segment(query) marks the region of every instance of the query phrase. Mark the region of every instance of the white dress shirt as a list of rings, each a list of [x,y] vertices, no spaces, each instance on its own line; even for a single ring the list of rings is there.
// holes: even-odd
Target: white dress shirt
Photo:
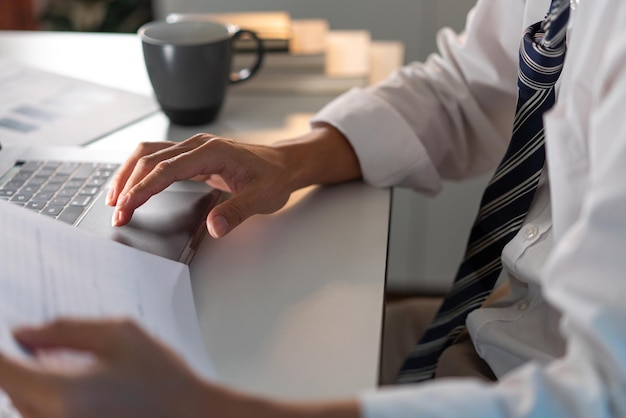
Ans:
[[[584,0],[572,3],[566,62],[558,84],[557,104],[545,116],[547,162],[534,202],[518,235],[503,249],[503,276],[511,281],[512,295],[490,308],[477,309],[468,317],[467,324],[478,354],[484,358],[499,378],[498,384],[485,384],[469,379],[452,379],[369,392],[360,397],[364,417],[585,417],[626,416],[626,3],[622,0]],[[442,179],[464,179],[496,167],[509,141],[516,102],[518,49],[523,29],[545,17],[550,0],[480,0],[472,12],[462,36],[443,29],[438,38],[439,54],[405,67],[377,87],[348,92],[324,108],[313,120],[330,122],[347,136],[359,157],[365,181],[377,186],[405,186],[434,195],[441,187]]]

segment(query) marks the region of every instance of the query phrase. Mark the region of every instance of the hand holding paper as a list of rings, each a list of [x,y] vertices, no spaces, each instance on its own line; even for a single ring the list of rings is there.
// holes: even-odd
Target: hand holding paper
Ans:
[[[99,318],[124,317],[132,319],[153,337],[168,345],[195,371],[204,377],[214,377],[214,370],[207,356],[200,333],[195,312],[188,270],[185,265],[133,249],[118,243],[95,237],[61,223],[4,202],[0,201],[0,265],[4,266],[0,278],[0,351],[6,356],[32,362],[32,357],[13,339],[12,330],[19,326],[44,324],[61,317],[92,319]],[[42,345],[53,347],[57,345],[52,341]],[[84,340],[85,348],[90,349],[90,341]],[[32,347],[42,346],[36,344],[26,344]]]

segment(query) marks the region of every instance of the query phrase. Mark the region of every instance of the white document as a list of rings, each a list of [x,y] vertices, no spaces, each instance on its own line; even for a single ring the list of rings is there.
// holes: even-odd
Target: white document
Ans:
[[[11,62],[0,60],[0,138],[3,144],[26,145],[82,145],[88,143],[157,111],[159,107],[153,98],[130,92],[82,80],[15,64]]]
[[[61,316],[97,318],[111,316],[131,317],[150,333],[177,352],[196,372],[205,377],[215,377],[215,371],[208,357],[200,331],[194,304],[188,269],[186,265],[140,251],[122,244],[95,236],[44,216],[0,200],[0,350],[8,354],[23,357],[28,356],[12,337],[11,331],[15,326],[40,324]]]

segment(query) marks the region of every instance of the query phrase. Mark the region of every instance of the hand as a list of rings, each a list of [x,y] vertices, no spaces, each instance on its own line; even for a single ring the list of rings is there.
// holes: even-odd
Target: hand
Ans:
[[[89,321],[85,320],[59,320],[39,328],[18,330],[14,333],[18,341],[36,353],[42,350],[69,349],[83,351],[93,354],[96,360],[89,365],[69,370],[51,370],[34,362],[25,362],[8,358],[0,354],[0,386],[8,395],[24,418],[39,417],[57,418],[142,417],[158,418],[163,417],[197,417],[204,406],[203,384],[175,354],[128,320]]]
[[[207,218],[207,226],[211,235],[216,238],[221,237],[252,215],[272,213],[284,206],[293,190],[298,186],[293,185],[292,174],[287,167],[284,155],[280,148],[244,144],[207,134],[198,134],[181,143],[165,142],[143,142],[123,165],[114,178],[107,200],[108,205],[117,205],[111,222],[115,226],[120,226],[129,222],[135,210],[144,203],[153,195],[163,190],[176,181],[190,179],[207,182],[210,186],[233,193],[231,198],[212,209]]]
[[[33,362],[25,362],[8,358],[0,353],[0,388],[5,391],[23,418],[164,418],[233,417],[284,418],[359,418],[359,403],[354,399],[322,403],[308,403],[282,402],[250,395],[201,380],[171,351],[128,320],[74,320],[64,319],[36,328],[22,329],[14,332],[16,340],[35,353],[43,350],[70,349],[92,354],[96,358],[87,367],[49,370]]]

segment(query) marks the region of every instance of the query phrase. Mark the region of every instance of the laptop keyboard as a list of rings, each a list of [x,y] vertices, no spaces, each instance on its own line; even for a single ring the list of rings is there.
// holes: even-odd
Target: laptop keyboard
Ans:
[[[0,198],[10,202],[73,225],[94,201],[115,171],[119,168],[119,164],[105,163],[70,162],[48,161],[18,161],[12,169],[0,179]]]

